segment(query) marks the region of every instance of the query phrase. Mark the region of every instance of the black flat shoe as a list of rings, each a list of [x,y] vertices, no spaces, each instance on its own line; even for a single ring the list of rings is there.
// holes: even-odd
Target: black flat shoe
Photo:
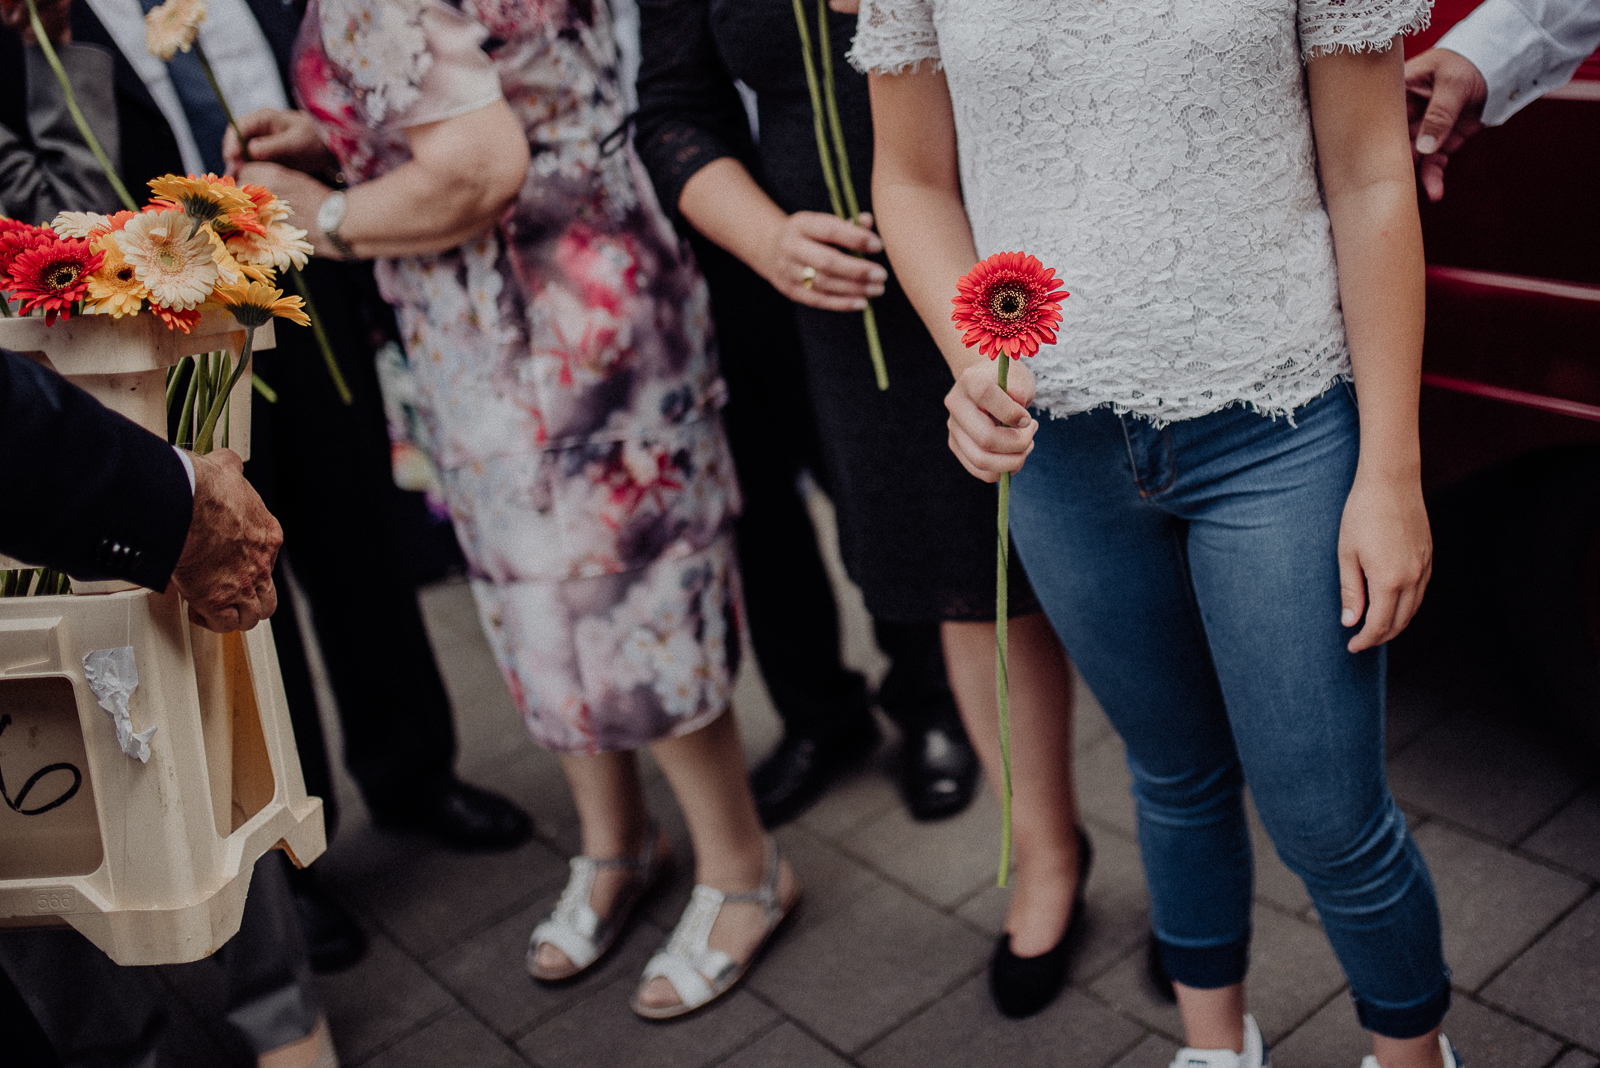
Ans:
[[[1021,1019],[1037,1014],[1056,998],[1065,984],[1070,956],[1082,939],[1085,913],[1084,894],[1093,858],[1092,845],[1080,827],[1077,831],[1079,851],[1079,870],[1071,916],[1062,937],[1054,947],[1042,954],[1031,957],[1018,957],[1010,951],[1010,933],[1002,933],[992,957],[989,972],[991,994],[999,1011],[1008,1018]]]
[[[863,728],[841,735],[823,738],[786,733],[775,750],[752,771],[750,781],[759,816],[764,827],[771,829],[791,820],[813,804],[840,774],[863,761],[876,750],[879,740],[877,728],[868,719]]]
[[[964,732],[958,725],[950,728],[936,726],[924,730],[907,732],[902,747],[901,792],[910,814],[918,821],[929,821],[947,818],[964,810],[972,799],[978,778],[979,761]]]
[[[374,823],[382,829],[426,834],[452,849],[463,852],[495,852],[513,849],[532,838],[532,822],[520,808],[499,795],[452,778],[441,788],[405,808],[373,812]]]

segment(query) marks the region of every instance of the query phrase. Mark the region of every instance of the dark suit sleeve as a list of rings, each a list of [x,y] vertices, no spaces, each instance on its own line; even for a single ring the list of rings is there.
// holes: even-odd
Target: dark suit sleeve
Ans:
[[[640,0],[642,56],[638,85],[639,107],[635,145],[656,189],[661,205],[675,221],[682,222],[677,205],[684,186],[699,169],[722,157],[733,156],[755,171],[748,120],[733,80],[719,56],[711,28],[709,0]]]
[[[183,463],[165,441],[98,403],[86,392],[13,352],[0,349],[0,468],[5,474],[5,490],[0,495],[0,552],[31,564],[54,567],[83,580],[122,579],[163,592],[183,548],[192,514],[192,495]]]

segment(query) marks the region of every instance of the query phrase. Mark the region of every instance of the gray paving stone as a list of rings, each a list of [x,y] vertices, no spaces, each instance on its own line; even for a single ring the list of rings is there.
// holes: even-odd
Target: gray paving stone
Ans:
[[[1137,847],[1118,834],[1092,831],[1094,860],[1086,896],[1086,923],[1083,941],[1071,962],[1070,980],[1082,983],[1098,975],[1145,942],[1149,931],[1148,904]],[[990,884],[963,904],[956,914],[981,929],[993,940],[1003,928],[1010,892]]]
[[[1596,1012],[1596,991],[1600,991],[1600,895],[1588,899],[1522,955],[1483,990],[1484,1001],[1503,1007],[1554,1033],[1563,1036],[1591,1050],[1600,1049],[1600,1012]]]
[[[1532,853],[1585,874],[1600,881],[1600,787],[1593,787],[1577,797],[1523,843],[1522,848]]]
[[[1414,835],[1429,865],[1440,902],[1446,958],[1456,986],[1474,991],[1526,948],[1538,934],[1588,892],[1585,884],[1439,824],[1428,824]]]
[[[1561,1047],[1559,1042],[1496,1011],[1458,994],[1442,1026],[1470,1068],[1543,1068]],[[1354,1068],[1371,1049],[1371,1036],[1360,1027],[1352,1002],[1342,993],[1270,1051],[1275,1068]]]
[[[470,778],[478,766],[533,745],[521,723],[520,713],[507,688],[483,632],[469,585],[460,579],[433,584],[420,591],[419,602],[436,661],[455,712],[455,726],[462,757],[459,769]]]
[[[564,857],[581,849],[577,813],[556,756],[531,744],[527,746],[463,768],[462,775],[476,784],[497,791],[521,807],[533,821],[536,835]]]
[[[1001,804],[982,779],[973,801],[961,814],[935,823],[920,823],[912,819],[903,806],[896,805],[842,839],[841,847],[885,876],[943,908],[952,907],[995,879],[1001,839]]]
[[[1319,928],[1258,905],[1253,914],[1252,966],[1247,981],[1247,999],[1268,1043],[1273,1043],[1307,1019],[1345,984],[1343,974]],[[1145,957],[1141,947],[1090,985],[1093,992],[1112,1005],[1172,1039],[1182,1038],[1181,1022],[1176,1007],[1157,998],[1145,975]]]
[[[1600,1060],[1578,1049],[1571,1049],[1550,1067],[1553,1068],[1600,1068]]]
[[[650,957],[666,937],[659,927],[641,920],[634,923],[606,958],[569,983],[547,984],[534,981],[525,971],[525,953],[532,928],[549,915],[558,895],[554,892],[542,896],[537,902],[434,959],[429,965],[439,982],[500,1035],[512,1039],[613,982],[631,977],[636,981]]]
[[[441,952],[526,904],[534,896],[565,884],[567,861],[536,839],[509,853],[472,855],[446,851],[415,836],[385,836],[393,840],[365,854],[333,854],[322,873],[328,884],[362,916],[385,932],[410,953],[424,959]]]
[[[795,1025],[786,1022],[743,1049],[723,1063],[719,1068],[849,1068],[849,1063]]]
[[[891,748],[886,744],[871,760],[841,776],[820,800],[796,821],[818,835],[837,841],[847,836],[852,830],[902,805],[893,778]]]
[[[1114,828],[1130,838],[1137,838],[1133,799],[1130,791],[1131,777],[1127,767],[1120,738],[1112,734],[1093,745],[1077,751],[1075,762],[1075,776],[1081,816],[1086,820],[1100,822]]]
[[[982,967],[990,949],[987,941],[950,916],[932,909],[897,888],[880,882],[864,892],[846,896],[831,907],[813,909],[817,915],[791,932],[783,932],[751,976],[751,988],[834,1047],[854,1051]]]
[[[1511,845],[1543,823],[1570,798],[1580,785],[1573,771],[1545,743],[1501,716],[1475,712],[1451,717],[1432,728],[1388,764],[1393,792],[1404,804],[1438,815]]]
[[[471,1065],[475,1068],[525,1068],[526,1062],[490,1030],[459,1007],[366,1062],[364,1068],[438,1068],[443,1065]]]
[[[366,956],[350,970],[317,978],[317,984],[341,1061],[353,1065],[440,1016],[457,1005],[449,994],[420,967],[382,934],[373,934]]]
[[[977,1065],[1003,1065],[1009,1068],[1100,1068],[1111,1063],[1140,1041],[1143,1029],[1070,988],[1041,1013],[1021,1021],[1007,1020],[993,1007],[985,975],[980,974],[889,1035],[858,1058],[868,1068],[970,1068]]]
[[[714,1064],[779,1022],[773,1010],[744,990],[736,990],[701,1011],[665,1026],[638,1018],[629,1006],[637,981],[628,977],[605,987],[525,1036],[516,1045],[523,1057],[539,1068],[615,1068],[634,1065],[655,1068],[694,1068]]]
[[[1148,1035],[1139,1045],[1113,1064],[1112,1068],[1168,1068],[1180,1047],[1177,1043],[1155,1035]]]

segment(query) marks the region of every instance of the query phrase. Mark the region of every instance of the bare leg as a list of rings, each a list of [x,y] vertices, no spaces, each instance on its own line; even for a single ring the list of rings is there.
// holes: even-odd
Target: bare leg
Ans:
[[[631,751],[589,755],[564,754],[559,758],[579,815],[582,854],[599,859],[638,857],[650,824],[635,757]],[[589,903],[598,916],[607,917],[617,899],[639,873],[631,868],[603,867],[598,870]],[[573,967],[565,952],[546,942],[536,950],[535,961],[542,968],[557,974]]]
[[[1045,953],[1058,943],[1070,918],[1078,873],[1077,812],[1072,770],[1072,673],[1070,664],[1043,612],[1011,619],[1008,628],[1013,791],[1014,876],[1005,929],[1011,936],[1012,953],[1025,958]],[[967,730],[993,788],[998,792],[1002,782],[995,686],[995,626],[983,623],[945,623],[941,628],[950,682]]]
[[[1439,1028],[1435,1029],[1427,1035],[1411,1039],[1396,1039],[1373,1035],[1374,1054],[1382,1068],[1443,1068],[1444,1060],[1439,1041]]]
[[[725,714],[697,732],[652,743],[651,751],[668,780],[687,821],[696,856],[696,881],[728,893],[748,892],[761,886],[767,858],[767,836],[760,823],[749,787],[737,727],[733,715]],[[755,903],[732,903],[725,905],[711,931],[707,944],[738,961],[748,960],[767,932],[764,911]],[[650,981],[639,998],[644,1005],[659,1008],[675,1005],[680,1000],[670,983],[661,977]],[[798,897],[801,886],[786,860],[782,862],[779,884],[779,900],[788,905]]]
[[[1193,1049],[1214,1050],[1228,1049],[1237,1053],[1243,1051],[1245,1002],[1243,983],[1214,989],[1193,988],[1174,982],[1179,1009],[1183,1020],[1187,1045]]]

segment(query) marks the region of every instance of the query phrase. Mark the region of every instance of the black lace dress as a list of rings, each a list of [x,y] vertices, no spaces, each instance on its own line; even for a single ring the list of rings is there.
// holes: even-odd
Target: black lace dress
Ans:
[[[948,368],[891,271],[886,293],[874,301],[891,388],[876,389],[861,316],[795,306],[808,386],[820,438],[824,480],[836,507],[843,560],[875,620],[898,622],[993,621],[996,489],[968,475],[948,449],[943,397],[952,383]],[[792,0],[640,0],[643,48],[637,145],[664,207],[684,227],[675,209],[683,187],[696,171],[720,157],[738,157],[783,211],[831,211],[818,156]],[[870,210],[872,136],[866,79],[843,59],[855,31],[855,18],[830,12],[829,22],[836,91],[856,190],[863,210]],[[1036,600],[1013,554],[1010,615],[1038,611]],[[753,144],[735,78],[754,90],[758,103],[759,144]],[[816,0],[802,0],[815,43]]]

